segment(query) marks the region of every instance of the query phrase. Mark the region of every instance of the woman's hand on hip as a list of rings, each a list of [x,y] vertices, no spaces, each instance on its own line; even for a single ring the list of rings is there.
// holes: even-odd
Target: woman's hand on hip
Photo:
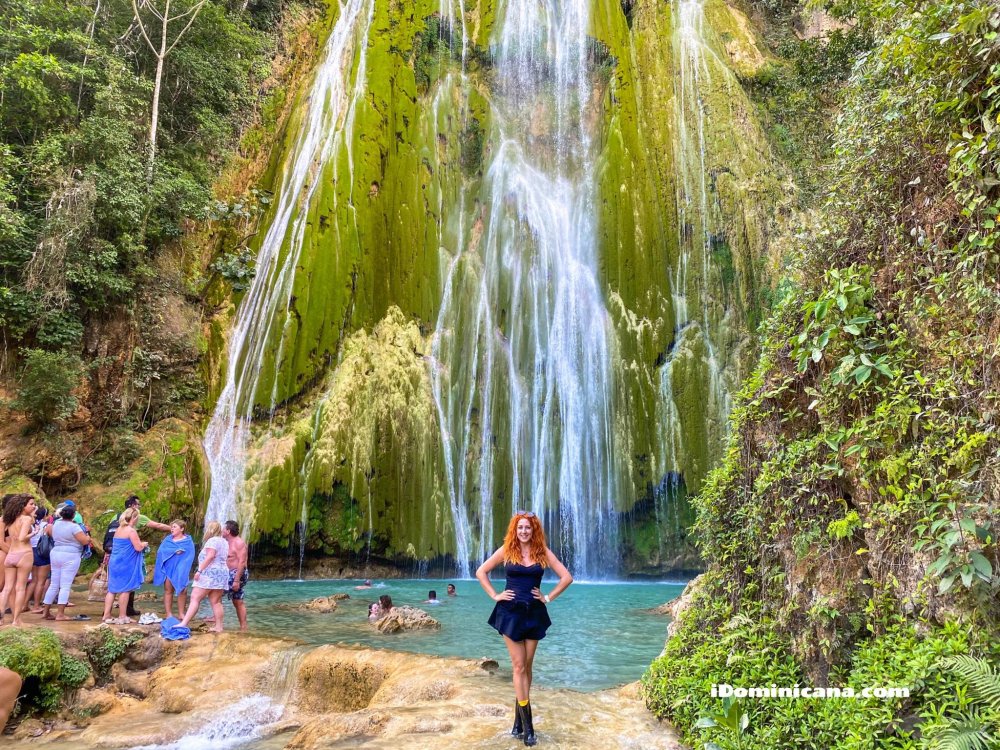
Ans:
[[[512,590],[507,589],[493,596],[493,600],[497,602],[502,601],[508,601],[513,600],[515,595]]]
[[[533,598],[543,603],[543,604],[547,604],[545,597],[537,586],[531,590]]]

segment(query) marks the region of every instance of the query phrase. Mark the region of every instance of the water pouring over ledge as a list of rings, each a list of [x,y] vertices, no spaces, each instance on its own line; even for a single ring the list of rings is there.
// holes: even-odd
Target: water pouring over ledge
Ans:
[[[364,91],[367,41],[376,0],[346,0],[330,36],[311,91],[294,149],[283,167],[275,214],[262,241],[256,260],[257,271],[239,308],[229,342],[224,385],[207,429],[204,444],[211,473],[211,493],[205,516],[207,520],[237,519],[243,525],[252,521],[253,501],[238,505],[246,470],[246,454],[255,407],[261,387],[271,391],[270,408],[275,408],[277,377],[270,383],[261,382],[262,363],[274,329],[289,326],[289,308],[297,260],[308,224],[305,209],[317,190],[319,173],[344,141],[353,138],[354,104]],[[353,89],[349,87],[351,71],[355,70]]]
[[[672,309],[637,319],[609,274],[608,225],[628,233],[628,222],[604,225],[610,193],[627,192],[628,175],[608,175],[609,131],[617,127],[618,75],[631,76],[627,53],[597,40],[618,38],[585,5],[508,4],[483,35],[476,13],[455,0],[425,18],[403,18],[394,5],[344,2],[303,117],[304,132],[296,124],[254,285],[239,311],[224,389],[205,440],[214,479],[209,516],[239,517],[305,557],[318,512],[344,513],[348,543],[361,538],[361,564],[370,552],[412,560],[418,570],[453,563],[464,575],[497,544],[512,510],[522,507],[543,515],[553,548],[584,578],[615,576],[621,548],[636,540],[632,519],[620,521],[650,484],[685,478],[691,455],[708,455],[696,422],[719,422],[733,344],[714,330],[727,322],[712,282],[697,278],[715,256],[716,217],[704,218],[697,207],[715,211],[715,173],[699,198],[689,186],[704,186],[715,161],[669,139],[664,160],[677,175],[666,183],[685,217],[678,238],[654,238],[641,249],[669,270],[642,281]],[[420,413],[398,433],[396,422],[377,422],[365,405],[382,401],[382,391],[344,386],[345,379],[389,365],[400,351],[404,360],[396,372],[408,390],[384,393]],[[372,227],[396,220],[415,206],[428,215],[420,234],[386,235],[398,244],[370,267]],[[355,316],[326,297],[360,266],[365,309]],[[395,64],[401,80],[420,72],[425,83],[406,98],[409,120],[385,97]],[[390,293],[371,300],[372,283],[391,290],[395,272],[430,302],[398,307]],[[385,30],[410,25],[416,55],[439,54],[438,59],[399,59]],[[685,406],[684,377],[710,382],[700,415]],[[480,161],[467,170],[463,140],[483,122]],[[300,331],[327,330],[332,310],[340,337],[317,342]],[[663,529],[679,527],[670,501],[656,506]],[[400,164],[420,164],[420,183],[405,183]],[[691,79],[697,87],[725,80],[714,72]],[[650,347],[629,337],[657,327]],[[710,115],[721,110],[710,106],[699,115],[711,132]],[[318,354],[308,367],[299,367],[311,348]],[[676,79],[677,60],[660,69]],[[425,258],[404,268],[407,253]]]
[[[508,2],[493,41],[496,77],[492,103],[494,115],[482,201],[487,224],[478,247],[460,248],[450,263],[432,348],[432,385],[441,425],[448,492],[456,527],[459,573],[469,575],[469,561],[486,559],[503,534],[509,514],[494,520],[495,497],[506,491],[508,510],[529,509],[544,518],[553,548],[579,576],[599,577],[613,571],[617,552],[617,502],[624,489],[615,457],[625,452],[616,442],[612,402],[615,342],[602,290],[597,277],[593,132],[586,113],[596,84],[589,56],[588,1],[558,3]]]

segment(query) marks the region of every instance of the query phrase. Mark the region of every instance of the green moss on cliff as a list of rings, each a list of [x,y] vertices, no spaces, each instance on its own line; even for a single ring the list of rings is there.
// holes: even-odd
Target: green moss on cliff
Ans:
[[[306,502],[311,548],[354,552],[363,541],[379,554],[427,559],[451,552],[454,536],[447,499],[443,496],[437,418],[425,362],[427,344],[416,325],[394,306],[369,334],[361,329],[346,340],[340,365],[333,371],[314,410],[261,439],[249,466],[246,492],[256,508],[255,530],[271,539],[293,539]]]
[[[23,684],[19,713],[42,712],[52,712],[58,708],[66,691],[77,689],[89,677],[90,671],[88,665],[67,653],[54,632],[44,628],[31,629],[8,627],[0,632],[0,666],[11,670],[22,676]]]

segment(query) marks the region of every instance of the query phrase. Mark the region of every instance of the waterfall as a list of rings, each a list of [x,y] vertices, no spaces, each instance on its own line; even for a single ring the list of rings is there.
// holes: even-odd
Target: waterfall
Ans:
[[[461,243],[448,266],[432,350],[432,385],[440,422],[447,486],[455,523],[459,572],[468,576],[468,564],[489,555],[510,516],[494,519],[494,508],[531,510],[544,519],[552,547],[579,577],[593,577],[612,572],[617,555],[616,495],[618,490],[612,408],[614,339],[597,273],[593,136],[586,112],[595,88],[589,58],[587,0],[561,2],[508,2],[495,30],[492,50],[496,77],[492,92],[493,123],[487,150],[490,156],[481,201],[485,225],[477,242]]]
[[[723,426],[730,408],[730,398],[724,377],[724,368],[712,336],[719,333],[711,318],[712,302],[710,290],[713,234],[722,224],[709,186],[708,143],[706,128],[708,121],[705,93],[713,83],[713,76],[720,76],[725,86],[733,84],[732,72],[706,41],[703,0],[672,0],[673,16],[676,20],[673,43],[674,73],[674,103],[676,191],[679,260],[669,281],[676,318],[676,328],[674,344],[660,372],[660,395],[659,440],[663,473],[675,477],[682,474],[684,442],[681,430],[681,418],[674,389],[675,367],[681,357],[695,358],[706,387],[705,420]],[[657,515],[668,515],[660,507]]]
[[[289,325],[289,310],[295,270],[307,225],[307,207],[319,183],[317,175],[342,143],[352,141],[354,104],[365,91],[367,40],[376,0],[345,0],[328,40],[299,129],[297,141],[283,167],[275,212],[257,253],[256,274],[237,312],[229,344],[224,386],[207,429],[204,444],[212,480],[205,521],[236,519],[242,524],[252,521],[252,503],[239,503],[246,467],[246,454],[254,410],[262,392],[270,392],[269,412],[275,408],[277,379],[270,383],[261,382],[262,364],[267,348],[275,339],[273,332]],[[354,86],[350,88],[350,76],[355,66]],[[280,347],[273,360],[281,361]]]

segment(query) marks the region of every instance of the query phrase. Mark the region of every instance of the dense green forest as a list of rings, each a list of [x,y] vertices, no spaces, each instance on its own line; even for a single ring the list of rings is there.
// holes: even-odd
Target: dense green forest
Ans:
[[[996,661],[1000,615],[996,535],[1000,495],[1000,456],[996,426],[1000,299],[997,215],[1000,211],[1000,12],[994,2],[864,1],[832,3],[831,11],[850,24],[827,49],[852,50],[840,72],[822,64],[810,44],[781,41],[792,4],[760,3],[785,59],[749,85],[793,156],[804,144],[782,120],[790,101],[820,114],[827,103],[829,152],[807,166],[815,189],[781,241],[786,273],[775,279],[776,303],[762,330],[761,360],[737,399],[727,456],[696,501],[698,538],[707,565],[661,657],[646,676],[649,706],[678,725],[690,742],[720,747],[901,748],[994,748],[1000,746]],[[906,685],[913,693],[904,700],[740,701],[724,706],[706,693],[711,683],[742,685]],[[818,87],[827,101],[814,102]],[[809,71],[835,73],[819,79]]]
[[[143,2],[135,7],[127,0],[64,2],[60,0],[5,0],[0,6],[0,197],[0,329],[4,333],[4,369],[21,375],[22,389],[17,402],[39,424],[70,415],[77,405],[71,391],[85,375],[102,374],[102,384],[85,398],[94,423],[104,427],[122,424],[139,429],[199,398],[200,380],[189,366],[199,353],[158,346],[151,329],[158,325],[154,300],[169,285],[194,304],[201,298],[209,269],[180,257],[181,268],[165,270],[164,256],[196,222],[225,219],[248,222],[262,197],[249,193],[229,202],[216,202],[213,187],[224,162],[259,118],[260,96],[277,50],[281,2]],[[107,320],[122,319],[125,341],[112,341],[112,352],[95,344],[93,338],[107,335]],[[169,381],[169,387],[150,399],[153,380]],[[151,130],[154,94],[158,98],[154,153]],[[163,10],[169,10],[165,50],[161,49]],[[162,77],[157,91],[157,56],[164,51]],[[132,344],[118,362],[119,348]]]
[[[0,331],[0,398],[11,418],[3,434],[5,486],[14,489],[30,479],[56,495],[69,492],[110,497],[96,502],[102,511],[123,493],[138,492],[161,514],[198,512],[204,479],[195,424],[205,403],[207,341],[202,322],[218,303],[217,287],[241,291],[254,271],[247,246],[271,197],[257,187],[292,101],[289,95],[314,62],[328,9],[324,3],[270,0],[241,2],[4,0],[0,5]]]

